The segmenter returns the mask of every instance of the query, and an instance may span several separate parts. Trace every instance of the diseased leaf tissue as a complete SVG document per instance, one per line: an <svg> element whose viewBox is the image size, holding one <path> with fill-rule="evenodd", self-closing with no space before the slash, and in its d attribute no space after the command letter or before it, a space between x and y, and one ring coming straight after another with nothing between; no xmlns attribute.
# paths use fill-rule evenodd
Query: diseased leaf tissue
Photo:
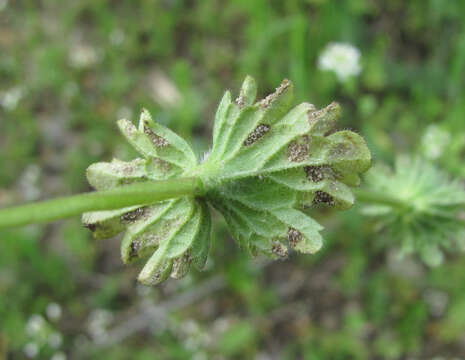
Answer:
<svg viewBox="0 0 465 360"><path fill-rule="evenodd" d="M200 164L187 142L168 129L154 122L146 109L142 112L138 128L126 120L120 120L118 124L122 133L143 158L125 162L115 159L110 163L95 163L88 168L87 175L90 184L97 190L104 190L135 182L169 179L175 177L199 177L203 183L205 191L202 197L185 197L143 206L134 206L118 210L91 212L83 215L83 223L99 238L111 237L125 230L120 254L125 264L140 258L149 258L138 277L143 284L156 284L170 277L180 278L187 274L191 265L201 269L205 264L209 252L211 223L209 204L222 213L233 236L241 248L253 255L262 253L276 259L288 256L288 247L304 253L314 253L322 247L321 226L305 213L305 209L320 204L346 209L353 205L355 199L349 187L360 185L359 175L371 166L371 156L363 137L348 130L333 132L341 108L335 102L320 110L306 102L292 108L293 84L285 79L273 94L256 103L256 83L251 77L247 77L237 98L233 100L229 91L223 96L216 113L211 154Z"/></svg>

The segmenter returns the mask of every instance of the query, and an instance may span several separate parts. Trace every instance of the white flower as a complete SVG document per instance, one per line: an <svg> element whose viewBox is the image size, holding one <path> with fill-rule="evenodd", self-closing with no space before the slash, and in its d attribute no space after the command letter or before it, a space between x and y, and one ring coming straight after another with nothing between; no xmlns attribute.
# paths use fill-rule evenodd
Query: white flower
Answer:
<svg viewBox="0 0 465 360"><path fill-rule="evenodd" d="M50 334L47 340L47 341L50 346L51 347L55 349L60 347L62 343L62 335L59 333L55 332L55 333Z"/></svg>
<svg viewBox="0 0 465 360"><path fill-rule="evenodd" d="M37 356L39 352L39 347L37 343L29 342L31 343L27 343L24 347L23 350L26 356L30 358L33 358Z"/></svg>
<svg viewBox="0 0 465 360"><path fill-rule="evenodd" d="M9 90L6 91L1 94L0 95L0 105L6 109L7 110L14 110L17 106L18 102L20 101L23 96L23 89L19 87L14 87Z"/></svg>
<svg viewBox="0 0 465 360"><path fill-rule="evenodd" d="M26 333L31 336L37 335L44 327L46 323L44 319L41 315L35 314L34 313L29 319L26 325Z"/></svg>
<svg viewBox="0 0 465 360"><path fill-rule="evenodd" d="M347 80L349 77L359 75L362 69L361 68L360 59L361 55L360 50L348 43L329 43L320 55L318 61L318 67L322 70L333 71L339 80L343 82Z"/></svg>
<svg viewBox="0 0 465 360"><path fill-rule="evenodd" d="M58 352L56 353L52 356L50 360L66 360L67 358L65 353L61 352Z"/></svg>
<svg viewBox="0 0 465 360"><path fill-rule="evenodd" d="M46 311L47 317L51 320L58 320L61 316L62 311L60 305L56 303L49 303L47 306Z"/></svg>
<svg viewBox="0 0 465 360"><path fill-rule="evenodd" d="M433 160L439 158L443 153L445 149L450 142L451 141L451 137L450 133L442 129L436 125L431 125L427 127L427 128L423 136L421 146L423 154L429 159Z"/></svg>

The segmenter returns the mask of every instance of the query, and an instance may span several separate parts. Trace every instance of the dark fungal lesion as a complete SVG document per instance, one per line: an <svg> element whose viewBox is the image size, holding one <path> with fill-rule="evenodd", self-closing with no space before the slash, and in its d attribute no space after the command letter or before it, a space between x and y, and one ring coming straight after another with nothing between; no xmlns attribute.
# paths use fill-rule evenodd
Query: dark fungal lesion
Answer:
<svg viewBox="0 0 465 360"><path fill-rule="evenodd" d="M173 267L172 269L171 276L176 279L182 278L187 272L192 259L191 255L189 251L188 250L185 254L180 257L175 259L173 262Z"/></svg>
<svg viewBox="0 0 465 360"><path fill-rule="evenodd" d="M289 245L290 244L294 249L296 247L298 243L302 240L302 233L294 228L290 227L288 230L288 235L287 233Z"/></svg>
<svg viewBox="0 0 465 360"><path fill-rule="evenodd" d="M332 206L335 204L334 199L331 195L323 191L319 191L321 190L317 191L316 190L315 196L313 200L313 204L316 205L321 204L325 204L331 206Z"/></svg>
<svg viewBox="0 0 465 360"><path fill-rule="evenodd" d="M242 109L245 105L244 95L242 93L236 98L235 102L238 107Z"/></svg>
<svg viewBox="0 0 465 360"><path fill-rule="evenodd" d="M271 250L273 254L281 258L286 258L288 255L288 249L283 244L278 241L277 241L273 243Z"/></svg>
<svg viewBox="0 0 465 360"><path fill-rule="evenodd" d="M129 224L134 222L141 218L143 215L144 217L147 208L145 207L141 207L129 212L122 215L121 216L121 222L125 224Z"/></svg>
<svg viewBox="0 0 465 360"><path fill-rule="evenodd" d="M337 102L333 102L321 110L317 110L316 108L312 109L307 113L309 124L312 126L316 125L315 131L319 132L320 131L324 132L323 135L326 136L330 134L334 131L334 127L337 119L340 113L340 106ZM323 117L324 121L321 121Z"/></svg>
<svg viewBox="0 0 465 360"><path fill-rule="evenodd" d="M235 101L237 106L240 108L243 108L245 104L244 105L244 100L242 96L239 96Z"/></svg>
<svg viewBox="0 0 465 360"><path fill-rule="evenodd" d="M151 278L151 282L152 284L156 284L162 279L166 277L165 273L171 268L172 268L172 262L170 261L166 261L165 263L161 264L160 268L155 271Z"/></svg>
<svg viewBox="0 0 465 360"><path fill-rule="evenodd" d="M92 232L95 232L97 228L97 225L94 223L83 223L83 226L88 229Z"/></svg>
<svg viewBox="0 0 465 360"><path fill-rule="evenodd" d="M270 106L273 102L277 98L289 87L291 83L288 79L285 79L278 88L276 88L275 92L267 96L267 97L260 101L260 103L259 103L261 107L266 108Z"/></svg>
<svg viewBox="0 0 465 360"><path fill-rule="evenodd" d="M189 251L188 251L180 258L178 259L185 263L190 263L192 259L191 255Z"/></svg>
<svg viewBox="0 0 465 360"><path fill-rule="evenodd" d="M161 280L163 275L163 271L166 270L166 265L165 268L158 270L154 273L151 279L152 283L156 284Z"/></svg>
<svg viewBox="0 0 465 360"><path fill-rule="evenodd" d="M311 181L316 183L321 181L325 179L325 174L326 170L324 166L305 166L304 168L307 178Z"/></svg>
<svg viewBox="0 0 465 360"><path fill-rule="evenodd" d="M292 141L288 146L288 157L289 161L294 162L302 162L307 158L309 151L309 141L308 136L304 136L300 141Z"/></svg>
<svg viewBox="0 0 465 360"><path fill-rule="evenodd" d="M122 176L126 176L128 177L133 176L138 173L140 169L144 164L144 160L139 158L128 162L119 161L114 159L112 163L110 163L112 170L122 175Z"/></svg>
<svg viewBox="0 0 465 360"><path fill-rule="evenodd" d="M130 178L126 178L120 179L118 183L121 185L127 185L135 183L140 183L145 182L148 180L147 176L143 175L144 176Z"/></svg>
<svg viewBox="0 0 465 360"><path fill-rule="evenodd" d="M153 144L157 147L166 147L170 145L168 141L164 138L156 134L155 133L148 125L148 123L145 123L144 126L144 132L150 139Z"/></svg>
<svg viewBox="0 0 465 360"><path fill-rule="evenodd" d="M189 251L186 251L183 255L175 259L173 263L173 271L178 271L182 265L186 264L190 264L190 263L192 259L191 255Z"/></svg>
<svg viewBox="0 0 465 360"><path fill-rule="evenodd" d="M329 157L334 159L341 158L341 157L349 155L350 153L355 151L353 146L352 143L348 142L342 142L335 144L331 149L329 153ZM347 139L350 141L353 139Z"/></svg>
<svg viewBox="0 0 465 360"><path fill-rule="evenodd" d="M156 157L152 157L147 163L147 166L149 169L161 171L161 172L166 174L169 173L172 169L172 164L162 159Z"/></svg>
<svg viewBox="0 0 465 360"><path fill-rule="evenodd" d="M244 146L249 146L255 143L260 139L267 133L270 131L270 126L266 124L260 124L252 131L244 142Z"/></svg>
<svg viewBox="0 0 465 360"><path fill-rule="evenodd" d="M138 255L141 245L140 241L134 240L135 241L131 242L129 255L129 259L133 259L139 256Z"/></svg>

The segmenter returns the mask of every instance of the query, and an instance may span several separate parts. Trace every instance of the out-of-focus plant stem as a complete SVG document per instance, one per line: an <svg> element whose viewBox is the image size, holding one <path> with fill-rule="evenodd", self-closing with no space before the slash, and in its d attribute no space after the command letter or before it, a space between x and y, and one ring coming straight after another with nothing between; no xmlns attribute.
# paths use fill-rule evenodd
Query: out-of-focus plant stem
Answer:
<svg viewBox="0 0 465 360"><path fill-rule="evenodd" d="M375 192L368 190L359 188L355 188L353 191L355 196L358 201L368 204L375 205L385 205L393 207L400 209L408 209L408 205L403 201L395 198L391 196L380 193Z"/></svg>

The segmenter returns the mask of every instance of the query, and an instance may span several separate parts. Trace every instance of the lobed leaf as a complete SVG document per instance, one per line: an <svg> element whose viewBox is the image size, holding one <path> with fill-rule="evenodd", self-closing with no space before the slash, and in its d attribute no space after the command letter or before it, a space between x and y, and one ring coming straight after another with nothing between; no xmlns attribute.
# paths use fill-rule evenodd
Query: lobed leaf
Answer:
<svg viewBox="0 0 465 360"><path fill-rule="evenodd" d="M118 121L118 125L122 133L133 147L142 155L148 159L157 158L172 165L181 168L189 168L195 165L197 161L193 152L184 140L170 130L154 122L147 110L144 109L140 117L139 128L136 128L130 121L123 119Z"/></svg>
<svg viewBox="0 0 465 360"><path fill-rule="evenodd" d="M123 135L144 158L126 162L114 160L110 163L92 164L87 171L88 182L98 190L114 188L136 181L161 180L186 176L198 177L203 184L204 192L198 197L184 197L146 206L137 206L113 211L86 213L83 217L83 224L92 229L96 238L112 236L126 229L121 246L121 255L124 263L149 257L139 276L139 281L148 285L157 284L170 276L177 279L186 276L192 265L201 270L206 262L210 247L211 218L209 204L222 213L233 237L241 248L254 257L261 253L274 258L287 258L290 248L303 253L314 253L322 247L321 226L302 210L322 204L345 210L354 204L354 197L349 186L358 186L360 182L359 174L367 170L371 163L371 155L362 137L350 131L333 132L340 113L340 106L335 102L320 110L310 103L303 103L292 108L293 84L286 79L272 94L256 102L257 86L252 77L246 77L238 97L233 101L230 91L224 94L215 116L212 150L207 158L200 165L188 144L180 137L154 121L146 110L142 111L138 128L126 120L120 120L118 124ZM439 189L436 193L438 199L447 193ZM452 205L452 199L444 202L444 207Z"/></svg>

